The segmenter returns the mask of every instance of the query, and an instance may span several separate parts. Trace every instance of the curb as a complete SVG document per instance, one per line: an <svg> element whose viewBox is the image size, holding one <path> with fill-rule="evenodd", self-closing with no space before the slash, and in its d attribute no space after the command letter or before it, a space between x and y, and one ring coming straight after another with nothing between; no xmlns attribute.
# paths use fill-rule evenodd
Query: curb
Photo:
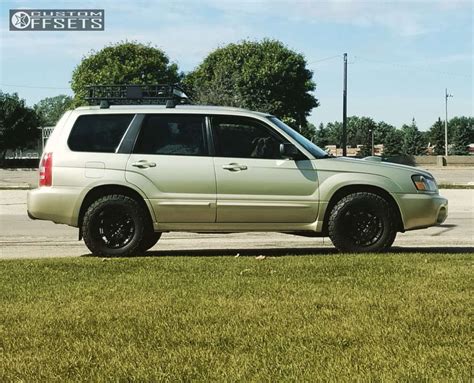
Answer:
<svg viewBox="0 0 474 383"><path fill-rule="evenodd" d="M474 184L470 183L464 184L458 184L454 183L452 184L440 184L438 185L438 189L474 189Z"/></svg>
<svg viewBox="0 0 474 383"><path fill-rule="evenodd" d="M0 190L30 190L35 188L29 185L0 185Z"/></svg>

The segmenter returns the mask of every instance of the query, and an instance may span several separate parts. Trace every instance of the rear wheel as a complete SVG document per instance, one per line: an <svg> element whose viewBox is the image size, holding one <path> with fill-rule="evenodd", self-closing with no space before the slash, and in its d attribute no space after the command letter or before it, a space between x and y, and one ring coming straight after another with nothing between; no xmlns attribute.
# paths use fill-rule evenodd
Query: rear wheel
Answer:
<svg viewBox="0 0 474 383"><path fill-rule="evenodd" d="M396 215L389 203L383 198L375 194L363 192L350 194L338 201L331 211L328 228L330 238L334 245L339 251L348 252L379 252L388 249L392 244L396 236Z"/></svg>
<svg viewBox="0 0 474 383"><path fill-rule="evenodd" d="M145 231L146 213L140 204L133 198L123 195L108 195L97 199L87 210L84 216L82 230L85 244L94 255L107 256L129 256L140 252L139 246L142 242Z"/></svg>

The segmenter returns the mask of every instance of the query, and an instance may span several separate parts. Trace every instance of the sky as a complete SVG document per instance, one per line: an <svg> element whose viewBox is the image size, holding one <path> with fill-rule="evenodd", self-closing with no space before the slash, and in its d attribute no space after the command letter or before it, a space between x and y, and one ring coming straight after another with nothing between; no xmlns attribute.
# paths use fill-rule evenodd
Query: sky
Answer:
<svg viewBox="0 0 474 383"><path fill-rule="evenodd" d="M278 39L291 49L304 55L316 85L315 96L321 105L314 109L308 119L316 124L342 120L343 53L348 53L348 115L370 116L377 121L383 120L398 127L415 119L420 130L426 130L440 117L444 120L445 106L445 87L452 96L448 103L450 117L458 115L473 116L473 0L368 1L350 0L173 0L143 1L104 0L10 1L0 0L0 89L4 92L17 92L30 106L46 97L72 93L69 85L73 69L80 63L81 58L110 44L125 40L149 43L165 51L171 61L177 63L182 72L192 71L213 49L244 40ZM105 9L105 32L8 31L9 10L22 8L50 9Z"/></svg>

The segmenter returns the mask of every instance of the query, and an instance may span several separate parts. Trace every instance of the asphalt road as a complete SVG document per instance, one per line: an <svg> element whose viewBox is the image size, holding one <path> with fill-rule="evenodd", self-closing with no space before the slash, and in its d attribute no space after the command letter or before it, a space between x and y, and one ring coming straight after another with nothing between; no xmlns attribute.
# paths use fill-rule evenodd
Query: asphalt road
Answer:
<svg viewBox="0 0 474 383"><path fill-rule="evenodd" d="M83 242L77 240L77 229L44 221L33 221L26 216L26 190L0 190L0 259L59 257L70 257L90 254ZM336 252L328 238L310 238L274 233L217 234L166 233L154 248L149 252L150 256L234 255L260 255L275 256L287 254L326 254ZM447 221L441 226L399 234L394 244L394 252L417 252L421 251L457 253L462 252L474 252L474 190L441 190L441 194L449 199L449 215Z"/></svg>

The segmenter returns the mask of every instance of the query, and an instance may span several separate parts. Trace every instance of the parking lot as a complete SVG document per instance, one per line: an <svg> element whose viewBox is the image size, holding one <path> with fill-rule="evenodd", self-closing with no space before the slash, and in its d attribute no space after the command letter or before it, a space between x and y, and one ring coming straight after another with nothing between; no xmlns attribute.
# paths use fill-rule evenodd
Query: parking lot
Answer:
<svg viewBox="0 0 474 383"><path fill-rule="evenodd" d="M90 254L82 241L77 240L78 232L75 228L44 221L33 221L26 216L26 190L0 190L1 233L0 238L1 253L0 257L4 259L54 257L72 257ZM230 255L245 254L249 255L314 254L324 254L336 251L328 238L310 238L274 233L212 234L177 233L166 233L149 254L158 256L175 255ZM462 190L444 189L440 193L449 199L449 215L447 221L441 226L399 234L394 244L396 251L474 252L474 190Z"/></svg>

